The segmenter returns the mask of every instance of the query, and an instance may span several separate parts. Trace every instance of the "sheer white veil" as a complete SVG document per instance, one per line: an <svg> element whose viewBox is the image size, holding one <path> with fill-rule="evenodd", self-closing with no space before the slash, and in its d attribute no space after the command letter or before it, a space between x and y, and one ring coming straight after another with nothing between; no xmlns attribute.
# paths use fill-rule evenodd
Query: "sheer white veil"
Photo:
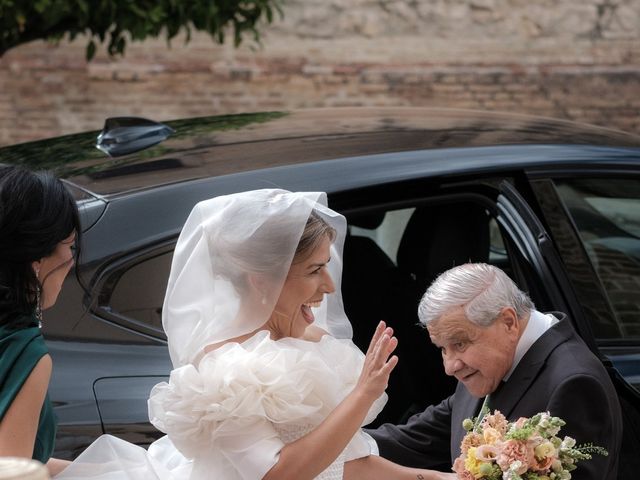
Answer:
<svg viewBox="0 0 640 480"><path fill-rule="evenodd" d="M192 210L181 232L174 253L162 314L164 327L174 368L196 361L206 345L217 343L255 331L266 323L278 298L309 216L313 210L337 232L331 248L331 260L328 267L336 288L335 293L326 295L320 307L314 309L315 324L337 338L352 338L352 328L344 312L341 293L342 253L346 231L346 219L327 207L326 193L304 192L294 193L282 190L266 189L223 196L200 202ZM267 287L260 291L251 284L249 277L256 274L268 279Z"/></svg>

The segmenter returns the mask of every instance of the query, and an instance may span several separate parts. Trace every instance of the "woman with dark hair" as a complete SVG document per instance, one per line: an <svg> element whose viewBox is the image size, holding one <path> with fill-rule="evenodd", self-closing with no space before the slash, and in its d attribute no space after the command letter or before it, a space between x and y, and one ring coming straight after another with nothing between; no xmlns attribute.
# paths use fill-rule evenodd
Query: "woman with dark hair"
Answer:
<svg viewBox="0 0 640 480"><path fill-rule="evenodd" d="M54 447L56 424L52 405L47 395L48 386L52 369L52 362L40 330L42 322L42 311L54 305L66 276L74 264L77 255L75 246L79 240L80 226L76 202L62 182L47 171L34 173L17 166L0 166L0 456L12 456L33 458L46 464L52 476L66 467L68 461L50 458Z"/></svg>

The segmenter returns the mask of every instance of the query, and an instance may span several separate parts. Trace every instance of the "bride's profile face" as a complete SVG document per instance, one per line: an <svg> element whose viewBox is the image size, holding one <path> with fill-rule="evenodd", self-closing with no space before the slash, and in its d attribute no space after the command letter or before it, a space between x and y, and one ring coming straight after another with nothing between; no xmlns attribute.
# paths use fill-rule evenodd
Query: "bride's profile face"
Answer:
<svg viewBox="0 0 640 480"><path fill-rule="evenodd" d="M293 263L289 271L275 306L274 311L267 325L273 336L278 338L287 337L293 337L298 338L302 337L307 327L314 322L314 316L311 308L318 306L323 299L324 295L335 291L335 286L326 266L330 260L331 239L326 234L315 249L303 261Z"/></svg>

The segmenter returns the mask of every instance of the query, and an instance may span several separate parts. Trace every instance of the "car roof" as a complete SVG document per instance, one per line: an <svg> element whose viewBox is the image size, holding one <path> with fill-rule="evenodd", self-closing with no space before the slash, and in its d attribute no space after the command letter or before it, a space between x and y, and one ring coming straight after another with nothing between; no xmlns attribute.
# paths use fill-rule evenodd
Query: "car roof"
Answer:
<svg viewBox="0 0 640 480"><path fill-rule="evenodd" d="M189 180L240 173L253 170L335 159L431 149L478 147L505 145L582 145L628 147L640 147L640 136L610 129L549 118L503 113L445 109L413 108L369 108L356 107L301 110L286 112L266 112L191 118L164 122L176 132L166 140L150 148L113 159L94 147L98 131L75 134L0 148L0 163L21 164L34 168L47 168L81 189L98 196L115 196L132 191Z"/></svg>

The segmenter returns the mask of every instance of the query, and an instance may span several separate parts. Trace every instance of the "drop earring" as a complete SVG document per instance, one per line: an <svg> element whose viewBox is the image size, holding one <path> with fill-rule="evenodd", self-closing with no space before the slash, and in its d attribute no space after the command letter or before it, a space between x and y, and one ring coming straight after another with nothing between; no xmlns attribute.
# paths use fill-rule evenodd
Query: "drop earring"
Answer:
<svg viewBox="0 0 640 480"><path fill-rule="evenodd" d="M262 296L261 303L262 305L266 305L267 303L267 298L265 293L263 293Z"/></svg>
<svg viewBox="0 0 640 480"><path fill-rule="evenodd" d="M38 327L42 329L42 319L41 296L41 287L39 279L39 268L35 268L35 273L37 281L36 290L36 302L35 315L38 322Z"/></svg>

